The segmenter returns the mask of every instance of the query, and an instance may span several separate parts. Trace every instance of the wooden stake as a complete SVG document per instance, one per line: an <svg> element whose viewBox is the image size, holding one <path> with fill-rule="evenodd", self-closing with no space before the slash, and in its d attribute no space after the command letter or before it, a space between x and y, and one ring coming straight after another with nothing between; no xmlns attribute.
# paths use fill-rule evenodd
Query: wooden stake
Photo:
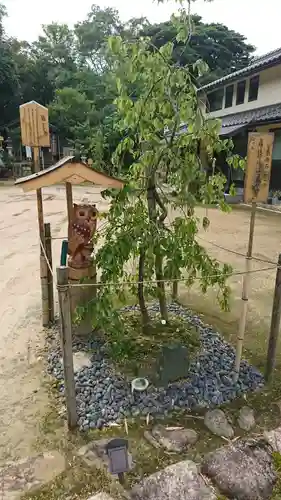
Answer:
<svg viewBox="0 0 281 500"><path fill-rule="evenodd" d="M173 300L177 300L178 298L178 281L174 281L172 285L172 298Z"/></svg>
<svg viewBox="0 0 281 500"><path fill-rule="evenodd" d="M72 325L70 299L70 291L68 283L68 267L61 266L57 268L57 286L59 302L60 312L61 336L61 343L63 359L65 395L68 419L68 426L70 430L76 427L78 418L77 416L76 401L75 388L72 345Z"/></svg>
<svg viewBox="0 0 281 500"><path fill-rule="evenodd" d="M256 210L257 205L256 202L252 202L251 216L250 225L248 247L246 259L245 271L245 275L243 276L242 295L242 309L240 319L239 328L236 351L235 365L234 382L237 382L239 377L240 367L242 354L245 332L247 315L248 307L248 291L249 287L252 258L253 241L254 233Z"/></svg>
<svg viewBox="0 0 281 500"><path fill-rule="evenodd" d="M37 200L38 224L39 229L40 247L40 273L41 289L42 311L42 323L44 327L49 325L49 310L48 287L48 268L44 254L41 244L43 245L44 249L46 249L45 244L45 235L44 222L43 207L42 190L38 189L36 192ZM34 171L39 173L40 169L40 152L39 147L33 147L34 165Z"/></svg>
<svg viewBox="0 0 281 500"><path fill-rule="evenodd" d="M277 344L279 335L281 315L281 254L279 254L278 262L278 266L276 274L275 288L271 320L270 335L268 345L267 361L266 368L265 377L267 381L270 381L275 367Z"/></svg>
<svg viewBox="0 0 281 500"><path fill-rule="evenodd" d="M39 189L36 191L37 195L37 201L38 217L39 233L41 241L44 242L44 227L43 206L42 195L42 191L43 190ZM34 147L33 149L34 161L34 171L39 173L40 169L40 151L39 147Z"/></svg>
<svg viewBox="0 0 281 500"><path fill-rule="evenodd" d="M49 323L53 323L54 319L54 300L53 279L53 275L50 269L53 269L52 260L52 247L51 232L50 223L46 223L44 224L45 232L45 244L46 256L47 256L50 267L48 265L47 270L47 276L48 298L48 303L49 319Z"/></svg>
<svg viewBox="0 0 281 500"><path fill-rule="evenodd" d="M49 317L49 301L48 278L48 268L45 257L40 251L40 274L41 290L42 312L42 324L44 327L48 327L50 322Z"/></svg>
<svg viewBox="0 0 281 500"><path fill-rule="evenodd" d="M125 484L125 477L124 472L120 472L122 473L118 473L118 478L119 482L123 487Z"/></svg>

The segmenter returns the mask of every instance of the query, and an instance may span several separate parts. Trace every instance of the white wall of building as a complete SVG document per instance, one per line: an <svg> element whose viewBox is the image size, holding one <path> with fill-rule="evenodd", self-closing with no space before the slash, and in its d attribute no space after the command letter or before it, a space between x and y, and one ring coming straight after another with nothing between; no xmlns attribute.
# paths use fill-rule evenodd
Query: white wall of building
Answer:
<svg viewBox="0 0 281 500"><path fill-rule="evenodd" d="M246 111L264 106L281 103L281 64L271 68L263 70L256 74L260 74L258 98L254 101L248 102L248 94L250 77L244 78L242 77L234 83L233 106L224 109L224 101L223 103L223 109L210 113L213 117L221 117L232 114ZM236 94L237 82L242 80L246 80L246 87L244 103L242 104L236 105ZM204 95L200 94L200 98L204 103ZM224 85L225 88L228 85ZM204 107L203 103L201 107Z"/></svg>

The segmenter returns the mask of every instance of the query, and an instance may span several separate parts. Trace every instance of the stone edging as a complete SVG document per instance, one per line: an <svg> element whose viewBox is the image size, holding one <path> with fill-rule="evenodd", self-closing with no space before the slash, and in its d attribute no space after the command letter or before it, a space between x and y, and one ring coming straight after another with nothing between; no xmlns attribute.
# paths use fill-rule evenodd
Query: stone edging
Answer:
<svg viewBox="0 0 281 500"><path fill-rule="evenodd" d="M277 476L274 467L272 452L281 452L281 427L263 434L254 439L248 438L234 439L224 446L212 452L206 454L200 466L189 460L179 462L165 468L143 479L140 483L135 485L130 493L126 492L124 497L133 500L181 500L185 498L192 500L215 500L217 496L216 491L228 498L235 498L239 500L249 500L256 498L270 500L277 480ZM87 500L115 500L105 494L97 494Z"/></svg>

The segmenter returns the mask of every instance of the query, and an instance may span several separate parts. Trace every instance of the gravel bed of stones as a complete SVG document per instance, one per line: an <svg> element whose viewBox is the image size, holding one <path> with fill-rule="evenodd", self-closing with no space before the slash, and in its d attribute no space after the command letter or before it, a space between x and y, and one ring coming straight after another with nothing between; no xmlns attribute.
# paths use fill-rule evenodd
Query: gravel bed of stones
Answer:
<svg viewBox="0 0 281 500"><path fill-rule="evenodd" d="M151 415L160 418L164 418L176 410L191 410L197 408L208 408L230 402L248 392L257 390L264 385L263 375L245 360L242 361L239 381L235 385L232 378L235 355L234 348L224 341L221 336L208 325L204 324L199 317L176 303L171 303L168 308L173 315L178 315L197 328L200 334L201 349L196 358L190 365L190 375L188 379L172 383L163 389L150 385L145 393L131 393L131 380L116 371L113 365L106 356L105 349L99 340L83 341L79 339L74 339L73 352L91 352L91 364L75 373L77 404L80 430L99 429L114 423L121 423L125 418ZM60 392L64 394L63 371L60 347L52 347L49 352L48 361L48 372L57 379ZM151 315L159 312L159 308L157 304L149 307ZM127 306L124 310L138 310L138 306Z"/></svg>

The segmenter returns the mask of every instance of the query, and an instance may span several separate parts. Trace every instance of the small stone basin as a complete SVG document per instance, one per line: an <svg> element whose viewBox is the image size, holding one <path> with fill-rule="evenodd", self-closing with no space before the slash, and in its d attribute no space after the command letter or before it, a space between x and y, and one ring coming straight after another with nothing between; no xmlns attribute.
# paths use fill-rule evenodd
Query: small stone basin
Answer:
<svg viewBox="0 0 281 500"><path fill-rule="evenodd" d="M147 379L142 377L140 377L132 380L131 384L132 392L137 391L137 392L141 392L147 389L149 385L149 383Z"/></svg>

